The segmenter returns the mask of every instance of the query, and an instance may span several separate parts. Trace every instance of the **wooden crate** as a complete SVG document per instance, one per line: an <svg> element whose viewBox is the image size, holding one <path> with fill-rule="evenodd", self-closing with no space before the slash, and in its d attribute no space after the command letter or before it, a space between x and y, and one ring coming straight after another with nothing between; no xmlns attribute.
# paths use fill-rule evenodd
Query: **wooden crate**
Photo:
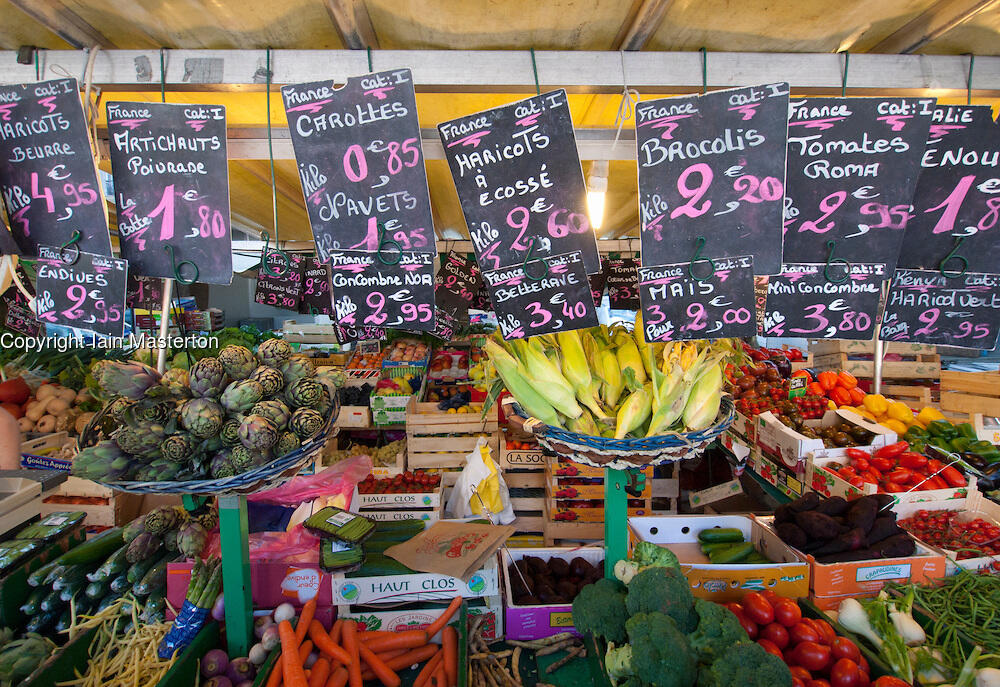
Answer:
<svg viewBox="0 0 1000 687"><path fill-rule="evenodd" d="M138 516L142 500L140 495L130 494L119 492L113 492L109 497L69 495L62 495L56 494L43 498L41 505L41 513L43 517L53 512L70 511L81 511L86 513L85 526L89 528L123 526ZM70 503L65 501L87 499L87 503Z"/></svg>
<svg viewBox="0 0 1000 687"><path fill-rule="evenodd" d="M813 367L814 359L814 355L812 351L805 353L805 356L802 361L791 361L791 368L793 372Z"/></svg>
<svg viewBox="0 0 1000 687"><path fill-rule="evenodd" d="M884 384L881 388L882 395L889 399L901 401L905 403L916 412L922 408L931 405L931 391L929 387L916 385Z"/></svg>
<svg viewBox="0 0 1000 687"><path fill-rule="evenodd" d="M1000 372L958 372L945 370L941 372L940 408L944 414L962 421L976 422L977 416L1000 417Z"/></svg>
<svg viewBox="0 0 1000 687"><path fill-rule="evenodd" d="M544 540L546 547L582 542L589 542L604 540L604 523L572 522L561 522L548 519L545 523Z"/></svg>
<svg viewBox="0 0 1000 687"><path fill-rule="evenodd" d="M412 399L407 409L406 431L407 437L408 469L464 467L465 456L474 449L480 436L485 435L494 459L499 460L498 422L493 413L482 419L481 413L461 414L450 414L439 411L436 403L424 403Z"/></svg>
<svg viewBox="0 0 1000 687"><path fill-rule="evenodd" d="M810 342L810 350L814 357L813 367L817 370L845 371L859 378L872 378L874 374L874 362L871 358L874 354L875 347L873 341L858 341L824 340ZM940 358L934 346L929 345L897 343L884 343L884 353L903 356L903 360L883 360L882 377L886 379L938 379L941 373Z"/></svg>
<svg viewBox="0 0 1000 687"><path fill-rule="evenodd" d="M817 357L837 353L845 353L851 355L858 355L863 354L874 355L874 340L825 340L811 340L809 344L809 352ZM936 354L936 347L932 345L891 342L883 342L883 352L903 355Z"/></svg>

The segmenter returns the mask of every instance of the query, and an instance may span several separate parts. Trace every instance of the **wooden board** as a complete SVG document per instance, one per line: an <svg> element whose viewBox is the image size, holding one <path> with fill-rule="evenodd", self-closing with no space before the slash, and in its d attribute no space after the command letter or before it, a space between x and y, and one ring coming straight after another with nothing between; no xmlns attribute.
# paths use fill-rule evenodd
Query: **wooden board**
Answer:
<svg viewBox="0 0 1000 687"><path fill-rule="evenodd" d="M883 379L938 379L941 373L940 356L928 354L919 354L914 356L915 360L905 360L899 361L889 360L883 361L882 372ZM855 360L849 359L846 353L817 355L815 359L814 368L820 370L846 371L858 378L872 378L874 374L874 360Z"/></svg>
<svg viewBox="0 0 1000 687"><path fill-rule="evenodd" d="M874 341L842 340L811 340L809 344L809 352L816 356L820 356L837 353L845 353L851 355L867 354L874 355L875 348ZM936 347L931 345L891 342L883 343L883 353L888 353L913 356L920 354L931 355L936 354Z"/></svg>
<svg viewBox="0 0 1000 687"><path fill-rule="evenodd" d="M441 436L423 436L411 433L409 424L407 430L407 464L409 469L426 468L452 468L465 466L465 456L474 449L480 436L473 434L456 434ZM487 437L487 442L494 457L498 454L498 434L494 432Z"/></svg>
<svg viewBox="0 0 1000 687"><path fill-rule="evenodd" d="M545 484L545 473L540 470L531 471L523 470L518 470L514 471L508 470L503 470L502 475L505 482L509 488L544 488Z"/></svg>
<svg viewBox="0 0 1000 687"><path fill-rule="evenodd" d="M888 399L898 400L903 402L916 411L931 404L931 392L929 387L916 385L909 385L887 384L881 386L881 393Z"/></svg>

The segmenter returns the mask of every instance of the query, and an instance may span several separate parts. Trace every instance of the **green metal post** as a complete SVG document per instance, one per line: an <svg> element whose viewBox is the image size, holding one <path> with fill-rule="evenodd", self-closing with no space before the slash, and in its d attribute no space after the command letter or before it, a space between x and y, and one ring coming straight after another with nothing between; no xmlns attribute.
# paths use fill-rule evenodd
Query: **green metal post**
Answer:
<svg viewBox="0 0 1000 687"><path fill-rule="evenodd" d="M226 637L230 656L246 656L250 648L253 629L247 503L245 495L235 496L219 496L218 501L222 560L223 588L225 596Z"/></svg>
<svg viewBox="0 0 1000 687"><path fill-rule="evenodd" d="M194 511L203 506L207 500L207 497L185 494L182 497L182 501L184 508L188 511Z"/></svg>
<svg viewBox="0 0 1000 687"><path fill-rule="evenodd" d="M627 558L628 544L627 521L627 493L625 489L628 482L628 471L605 468L605 547L606 551L605 560L605 577L614 578L614 566L620 560Z"/></svg>

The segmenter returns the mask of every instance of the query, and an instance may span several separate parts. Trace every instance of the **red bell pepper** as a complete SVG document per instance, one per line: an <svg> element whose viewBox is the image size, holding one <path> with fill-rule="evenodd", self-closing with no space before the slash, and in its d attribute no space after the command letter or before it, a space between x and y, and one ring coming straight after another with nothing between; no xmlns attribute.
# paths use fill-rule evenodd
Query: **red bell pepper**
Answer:
<svg viewBox="0 0 1000 687"><path fill-rule="evenodd" d="M862 406L866 394L858 388L856 387L848 390L852 401L853 405L858 406Z"/></svg>
<svg viewBox="0 0 1000 687"><path fill-rule="evenodd" d="M826 391L819 382L810 382L806 388L807 394L822 397L826 397Z"/></svg>
<svg viewBox="0 0 1000 687"><path fill-rule="evenodd" d="M817 380L824 391L828 392L836 387L838 379L837 373L832 371L825 371L818 373Z"/></svg>
<svg viewBox="0 0 1000 687"><path fill-rule="evenodd" d="M838 406L851 405L852 401L851 396L848 390L840 386L836 386L827 392L828 397L838 405Z"/></svg>
<svg viewBox="0 0 1000 687"><path fill-rule="evenodd" d="M849 390L857 387L858 382L855 376L845 371L841 371L837 376L839 385Z"/></svg>
<svg viewBox="0 0 1000 687"><path fill-rule="evenodd" d="M803 377L807 380L807 385L814 382L811 376L806 370L799 370L791 373L790 377L793 378L799 377Z"/></svg>

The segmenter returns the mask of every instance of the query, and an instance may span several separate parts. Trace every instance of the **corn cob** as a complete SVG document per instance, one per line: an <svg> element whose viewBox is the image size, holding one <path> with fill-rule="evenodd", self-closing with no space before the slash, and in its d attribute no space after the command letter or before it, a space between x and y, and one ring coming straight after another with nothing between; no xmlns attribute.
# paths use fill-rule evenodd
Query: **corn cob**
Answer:
<svg viewBox="0 0 1000 687"><path fill-rule="evenodd" d="M637 384L634 373L630 369L624 371L626 382L633 391L629 395L618 410L616 428L614 438L619 439L623 438L629 433L638 428L649 419L651 411L651 386L641 386Z"/></svg>
<svg viewBox="0 0 1000 687"><path fill-rule="evenodd" d="M637 382L641 384L646 382L648 378L641 358L635 342L631 337L616 337L620 342L616 352L616 357L623 375L627 369L631 369Z"/></svg>
<svg viewBox="0 0 1000 687"><path fill-rule="evenodd" d="M712 425L717 417L721 401L723 379L721 363L715 362L700 377L692 388L683 413L684 424L689 431L699 431Z"/></svg>
<svg viewBox="0 0 1000 687"><path fill-rule="evenodd" d="M556 412L552 405L528 383L524 369L516 358L501 347L493 338L486 340L485 351L505 386L522 406L528 414L547 424L555 426L561 426Z"/></svg>
<svg viewBox="0 0 1000 687"><path fill-rule="evenodd" d="M548 360L541 348L541 342L533 339L524 347L522 352L527 374L526 379L535 389L539 393L546 397L554 408L571 419L579 416L583 412L576 400L574 391L557 366Z"/></svg>

